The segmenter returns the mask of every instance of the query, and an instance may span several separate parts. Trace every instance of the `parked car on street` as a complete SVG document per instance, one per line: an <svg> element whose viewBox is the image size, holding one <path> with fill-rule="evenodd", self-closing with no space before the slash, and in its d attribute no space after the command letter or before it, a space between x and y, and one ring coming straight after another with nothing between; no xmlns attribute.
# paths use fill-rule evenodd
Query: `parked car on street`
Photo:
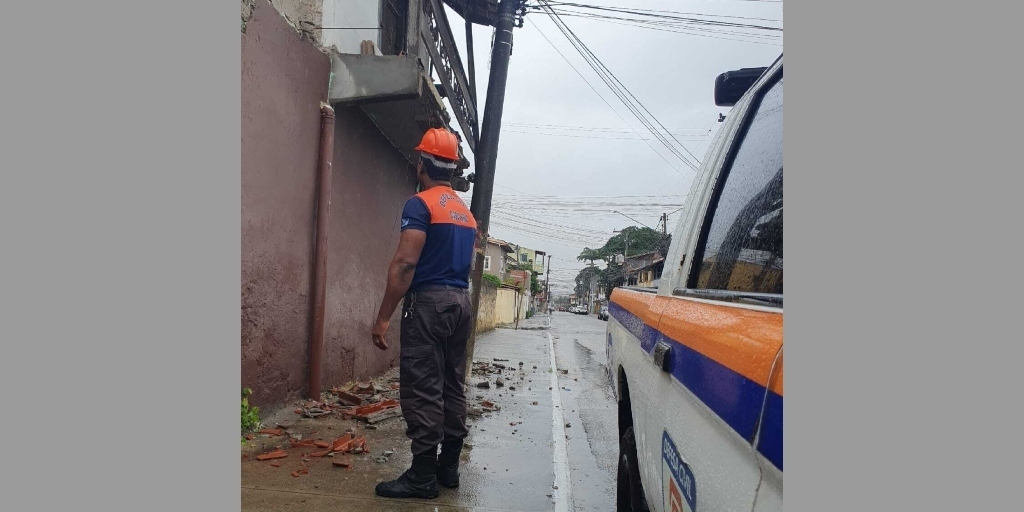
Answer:
<svg viewBox="0 0 1024 512"><path fill-rule="evenodd" d="M608 366L619 413L620 451L617 484L617 511L689 511L781 511L783 506L783 263L782 251L783 155L783 63L781 55L770 67L723 72L715 83L715 104L733 107L713 141L692 184L679 224L675 228L658 289L618 287L610 295L611 318L606 329Z"/></svg>

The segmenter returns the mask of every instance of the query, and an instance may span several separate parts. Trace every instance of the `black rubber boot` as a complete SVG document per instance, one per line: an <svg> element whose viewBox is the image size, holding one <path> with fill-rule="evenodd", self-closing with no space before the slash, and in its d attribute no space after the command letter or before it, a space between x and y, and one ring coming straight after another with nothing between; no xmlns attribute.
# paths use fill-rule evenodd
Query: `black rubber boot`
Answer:
<svg viewBox="0 0 1024 512"><path fill-rule="evenodd" d="M382 482L377 485L375 491L378 496L393 498L420 498L431 499L436 498L439 494L436 475L437 467L437 458L435 454L428 453L414 456L411 468L395 480L386 482Z"/></svg>
<svg viewBox="0 0 1024 512"><path fill-rule="evenodd" d="M440 485L449 488L455 488L459 487L459 474L458 469L459 463L459 459L463 446L463 440L455 440L442 443L440 456L438 457L437 476L437 480Z"/></svg>

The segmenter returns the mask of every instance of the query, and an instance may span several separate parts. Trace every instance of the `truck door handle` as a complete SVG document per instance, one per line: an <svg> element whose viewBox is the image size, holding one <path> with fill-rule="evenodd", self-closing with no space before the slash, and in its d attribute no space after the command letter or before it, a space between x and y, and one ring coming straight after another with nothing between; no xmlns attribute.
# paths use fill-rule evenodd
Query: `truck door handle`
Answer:
<svg viewBox="0 0 1024 512"><path fill-rule="evenodd" d="M659 340L655 346L653 355L654 357L654 364L664 372L669 372L670 357L672 349L671 345L663 340Z"/></svg>

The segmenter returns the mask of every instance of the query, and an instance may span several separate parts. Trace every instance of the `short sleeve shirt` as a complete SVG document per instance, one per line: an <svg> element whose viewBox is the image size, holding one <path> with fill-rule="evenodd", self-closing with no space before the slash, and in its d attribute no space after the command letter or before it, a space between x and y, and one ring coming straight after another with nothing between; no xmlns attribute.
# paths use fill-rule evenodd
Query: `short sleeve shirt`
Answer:
<svg viewBox="0 0 1024 512"><path fill-rule="evenodd" d="M402 211L401 230L414 229L425 232L427 236L411 285L410 292L426 284L440 284L468 288L470 271L476 237L476 222L466 205L450 187L436 186L417 194L408 200Z"/></svg>

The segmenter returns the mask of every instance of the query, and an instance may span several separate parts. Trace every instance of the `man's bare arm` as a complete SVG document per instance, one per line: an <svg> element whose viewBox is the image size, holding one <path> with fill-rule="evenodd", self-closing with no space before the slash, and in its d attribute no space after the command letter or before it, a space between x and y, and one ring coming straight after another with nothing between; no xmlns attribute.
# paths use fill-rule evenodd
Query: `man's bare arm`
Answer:
<svg viewBox="0 0 1024 512"><path fill-rule="evenodd" d="M388 270L388 279L386 289L378 313L373 334L373 342L382 349L388 348L383 338L386 333L391 316L410 287L419 258L426 240L426 233L415 229L406 229L401 234L398 248Z"/></svg>

